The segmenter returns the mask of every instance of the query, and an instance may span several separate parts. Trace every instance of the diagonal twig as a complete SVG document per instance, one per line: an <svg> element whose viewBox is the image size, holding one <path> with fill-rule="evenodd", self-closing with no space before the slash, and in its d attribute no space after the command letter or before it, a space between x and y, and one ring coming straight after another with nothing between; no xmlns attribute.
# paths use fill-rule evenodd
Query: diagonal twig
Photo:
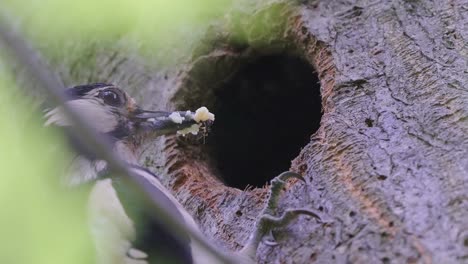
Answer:
<svg viewBox="0 0 468 264"><path fill-rule="evenodd" d="M62 107L68 118L76 125L73 134L84 144L94 151L96 155L103 158L114 172L127 178L131 184L130 188L135 188L140 191L153 207L150 213L171 231L177 239L181 238L183 233L187 233L206 250L211 254L224 263L235 263L229 257L218 250L199 233L186 225L182 221L175 217L162 206L157 200L151 199L148 191L144 186L145 182L139 177L133 174L121 159L111 151L110 147L102 137L94 131L88 123L76 112L67 107L64 102L66 101L63 91L63 85L56 77L46 66L39 55L27 42L22 36L13 29L5 18L4 14L0 14L0 43L11 52L13 59L16 59L29 73L31 78L36 80L38 85L43 91L53 102Z"/></svg>

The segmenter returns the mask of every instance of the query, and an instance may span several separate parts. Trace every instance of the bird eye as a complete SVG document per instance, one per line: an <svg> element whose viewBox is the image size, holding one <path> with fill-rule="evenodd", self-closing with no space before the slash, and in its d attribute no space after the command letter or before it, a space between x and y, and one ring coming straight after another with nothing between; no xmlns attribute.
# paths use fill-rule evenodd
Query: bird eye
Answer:
<svg viewBox="0 0 468 264"><path fill-rule="evenodd" d="M109 90L105 90L98 93L100 94L98 95L104 102L104 103L108 105L117 107L122 105L122 101L118 94L116 92Z"/></svg>

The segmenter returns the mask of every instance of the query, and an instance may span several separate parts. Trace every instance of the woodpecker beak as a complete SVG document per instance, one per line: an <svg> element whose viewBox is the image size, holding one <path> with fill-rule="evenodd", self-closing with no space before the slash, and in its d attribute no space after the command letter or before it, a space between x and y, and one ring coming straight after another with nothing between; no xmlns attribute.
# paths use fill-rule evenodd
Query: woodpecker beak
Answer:
<svg viewBox="0 0 468 264"><path fill-rule="evenodd" d="M141 132L147 132L153 134L157 136L169 134L174 134L185 129L189 128L197 123L193 118L193 112L187 111L186 112L182 111L171 112L159 111L152 111L137 109L131 119L137 129Z"/></svg>

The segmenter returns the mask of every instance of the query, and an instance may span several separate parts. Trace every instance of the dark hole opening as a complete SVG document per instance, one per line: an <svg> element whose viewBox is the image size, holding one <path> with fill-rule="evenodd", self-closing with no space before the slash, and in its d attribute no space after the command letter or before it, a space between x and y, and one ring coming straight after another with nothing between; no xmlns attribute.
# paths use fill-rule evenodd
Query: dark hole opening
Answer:
<svg viewBox="0 0 468 264"><path fill-rule="evenodd" d="M278 174L290 168L291 160L298 155L302 147L308 143L312 134L319 128L321 116L321 100L319 79L313 67L306 61L296 57L277 55L262 57L246 65L232 79L215 91L216 98L213 111L216 115L216 120L207 139L207 147L215 167L225 183L229 186L244 189L247 185L261 187Z"/></svg>

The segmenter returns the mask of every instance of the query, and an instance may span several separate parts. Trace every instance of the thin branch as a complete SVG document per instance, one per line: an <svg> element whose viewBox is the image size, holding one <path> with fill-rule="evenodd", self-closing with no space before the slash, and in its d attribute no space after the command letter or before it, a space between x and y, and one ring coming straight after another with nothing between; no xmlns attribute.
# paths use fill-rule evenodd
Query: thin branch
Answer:
<svg viewBox="0 0 468 264"><path fill-rule="evenodd" d="M227 263L234 263L234 261L217 249L198 232L190 228L182 221L175 217L169 212L165 210L159 201L151 200L149 192L144 187L144 183L138 176L134 175L120 158L112 152L110 147L102 137L94 131L88 123L76 112L71 110L65 103L66 99L63 93L63 85L42 61L39 55L10 25L5 18L4 14L0 14L0 40L6 48L10 50L14 58L20 62L32 77L53 102L62 107L68 118L76 125L73 134L83 143L91 148L97 156L102 158L107 161L112 171L127 178L132 185L130 188L135 188L140 191L153 207L149 209L155 218L159 220L178 238L182 237L182 234L187 233L206 250L222 262Z"/></svg>

